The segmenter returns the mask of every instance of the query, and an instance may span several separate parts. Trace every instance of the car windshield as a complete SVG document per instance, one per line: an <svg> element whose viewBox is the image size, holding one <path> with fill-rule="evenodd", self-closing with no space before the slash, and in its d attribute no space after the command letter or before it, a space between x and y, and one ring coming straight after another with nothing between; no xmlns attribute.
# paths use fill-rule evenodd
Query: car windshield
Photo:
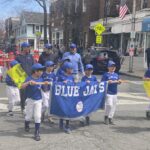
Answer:
<svg viewBox="0 0 150 150"><path fill-rule="evenodd" d="M107 51L103 52L99 52L101 51L97 52L97 56L98 56L102 58L106 58L107 59L109 57Z"/></svg>

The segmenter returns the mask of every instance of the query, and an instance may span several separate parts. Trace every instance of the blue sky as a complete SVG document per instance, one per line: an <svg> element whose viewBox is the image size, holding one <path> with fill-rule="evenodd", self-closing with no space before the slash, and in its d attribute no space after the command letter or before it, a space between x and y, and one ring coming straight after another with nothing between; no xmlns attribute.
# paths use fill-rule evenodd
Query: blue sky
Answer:
<svg viewBox="0 0 150 150"><path fill-rule="evenodd" d="M5 19L9 17L16 16L20 13L21 13L22 10L26 10L39 12L43 12L41 7L33 0L0 0L0 19Z"/></svg>

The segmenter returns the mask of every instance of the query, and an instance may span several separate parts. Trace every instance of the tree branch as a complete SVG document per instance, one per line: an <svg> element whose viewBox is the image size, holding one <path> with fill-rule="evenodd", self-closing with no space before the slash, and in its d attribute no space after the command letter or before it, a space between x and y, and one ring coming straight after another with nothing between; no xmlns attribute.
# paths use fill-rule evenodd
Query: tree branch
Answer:
<svg viewBox="0 0 150 150"><path fill-rule="evenodd" d="M43 9L44 7L43 3L42 5L43 0L35 0Z"/></svg>

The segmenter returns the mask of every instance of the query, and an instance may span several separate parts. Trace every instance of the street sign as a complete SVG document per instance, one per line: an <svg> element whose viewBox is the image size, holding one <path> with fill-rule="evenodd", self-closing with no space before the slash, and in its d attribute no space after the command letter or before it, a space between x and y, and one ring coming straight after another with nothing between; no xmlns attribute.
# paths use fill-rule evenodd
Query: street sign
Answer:
<svg viewBox="0 0 150 150"><path fill-rule="evenodd" d="M102 42L102 36L98 35L97 37L96 35L96 44L101 44Z"/></svg>
<svg viewBox="0 0 150 150"><path fill-rule="evenodd" d="M102 24L99 23L95 25L94 28L95 31L97 35L101 35L106 29Z"/></svg>

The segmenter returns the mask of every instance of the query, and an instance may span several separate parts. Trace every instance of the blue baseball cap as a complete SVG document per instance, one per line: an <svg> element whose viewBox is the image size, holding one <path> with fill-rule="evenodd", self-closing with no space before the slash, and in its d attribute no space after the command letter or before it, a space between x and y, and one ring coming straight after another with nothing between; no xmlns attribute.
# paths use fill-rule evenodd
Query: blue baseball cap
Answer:
<svg viewBox="0 0 150 150"><path fill-rule="evenodd" d="M49 67L54 66L54 62L52 61L46 61L45 66L45 67Z"/></svg>
<svg viewBox="0 0 150 150"><path fill-rule="evenodd" d="M64 70L69 69L73 69L73 64L70 62L65 62L63 66L63 68Z"/></svg>
<svg viewBox="0 0 150 150"><path fill-rule="evenodd" d="M70 48L77 48L76 44L72 43L70 46Z"/></svg>
<svg viewBox="0 0 150 150"><path fill-rule="evenodd" d="M70 58L68 57L63 57L60 61L60 62L69 61L70 61Z"/></svg>
<svg viewBox="0 0 150 150"><path fill-rule="evenodd" d="M14 60L10 62L10 66L12 67L16 65L17 64L19 64L19 62L15 60Z"/></svg>
<svg viewBox="0 0 150 150"><path fill-rule="evenodd" d="M39 63L35 63L32 67L32 71L38 70L42 70L46 67L44 66L43 66Z"/></svg>
<svg viewBox="0 0 150 150"><path fill-rule="evenodd" d="M52 49L52 44L45 44L44 47L48 49Z"/></svg>
<svg viewBox="0 0 150 150"><path fill-rule="evenodd" d="M30 47L30 44L26 42L23 42L21 45L22 48Z"/></svg>
<svg viewBox="0 0 150 150"><path fill-rule="evenodd" d="M85 66L85 70L92 69L93 69L93 65L89 64L88 64Z"/></svg>
<svg viewBox="0 0 150 150"><path fill-rule="evenodd" d="M117 65L114 63L116 62L109 60L111 61L109 61L107 66L110 67Z"/></svg>

